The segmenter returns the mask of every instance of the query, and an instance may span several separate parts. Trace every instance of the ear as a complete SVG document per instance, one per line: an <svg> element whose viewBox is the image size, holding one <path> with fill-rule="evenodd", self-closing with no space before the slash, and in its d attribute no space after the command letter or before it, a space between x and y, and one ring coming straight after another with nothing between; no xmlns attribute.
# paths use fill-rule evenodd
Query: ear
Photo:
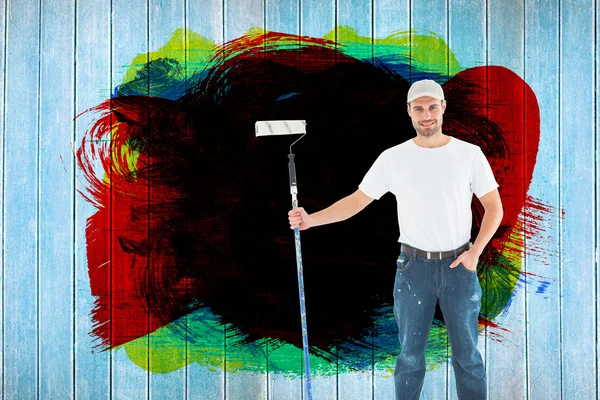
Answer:
<svg viewBox="0 0 600 400"><path fill-rule="evenodd" d="M409 115L410 116L411 116L410 109L410 103L407 103L407 112Z"/></svg>
<svg viewBox="0 0 600 400"><path fill-rule="evenodd" d="M442 110L442 112L443 114L446 108L447 103L446 100L442 100L442 105L441 103Z"/></svg>

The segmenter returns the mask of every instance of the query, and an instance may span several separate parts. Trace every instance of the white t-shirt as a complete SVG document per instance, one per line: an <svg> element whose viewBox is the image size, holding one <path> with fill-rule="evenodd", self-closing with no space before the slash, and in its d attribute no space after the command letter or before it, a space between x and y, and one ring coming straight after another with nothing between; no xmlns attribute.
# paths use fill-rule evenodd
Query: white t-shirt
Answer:
<svg viewBox="0 0 600 400"><path fill-rule="evenodd" d="M389 191L396 196L400 236L398 241L426 251L447 251L457 248L470 240L472 221L471 205L473 193L479 198L498 187L489 163L479 146L452 137L446 145L436 148L426 148L417 145L412 139L388 149L381 153L359 185L359 189L368 196L376 200Z"/></svg>

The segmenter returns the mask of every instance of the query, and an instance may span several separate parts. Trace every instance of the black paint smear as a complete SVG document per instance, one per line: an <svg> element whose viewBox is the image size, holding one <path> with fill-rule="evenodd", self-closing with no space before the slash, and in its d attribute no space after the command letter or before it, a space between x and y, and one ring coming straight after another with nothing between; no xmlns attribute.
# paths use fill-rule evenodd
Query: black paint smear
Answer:
<svg viewBox="0 0 600 400"><path fill-rule="evenodd" d="M265 53L253 48L208 71L202 71L203 78L191 92L176 102L158 103L152 111L149 146L141 134L129 138L153 163L137 172L140 179L151 179L150 187L168 188L157 192L175 195L151 201L151 269L140 271L140 293L148 299L149 310L167 324L203 304L251 342L268 337L302 347L293 234L286 218L291 205L286 157L295 136L255 138L254 123L258 120L285 119L306 119L308 133L295 147L300 206L313 213L354 192L370 166L382 151L416 136L404 103L409 85L401 76L379 65L352 59L330 48L307 46L302 51L276 50ZM382 308L391 306L395 261L399 251L396 201L389 193L350 220L302 232L309 343L318 354L329 359L334 348L353 341L369 348L373 323ZM458 121L469 105L460 103L459 96L445 114L449 121ZM120 240L124 251L146 256L149 244ZM490 129L488 121L470 121L456 129L464 133ZM135 115L134 98L120 97L118 103ZM183 277L192 283L186 290L174 289ZM475 214L473 229L478 227L482 215ZM444 321L438 306L435 318ZM148 272L150 285L145 284Z"/></svg>

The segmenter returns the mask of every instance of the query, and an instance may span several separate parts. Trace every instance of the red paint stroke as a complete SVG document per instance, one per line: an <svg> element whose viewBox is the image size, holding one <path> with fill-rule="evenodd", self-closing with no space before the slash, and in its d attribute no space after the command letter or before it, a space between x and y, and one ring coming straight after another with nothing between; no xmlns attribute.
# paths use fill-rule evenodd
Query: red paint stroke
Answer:
<svg viewBox="0 0 600 400"><path fill-rule="evenodd" d="M513 72L503 67L493 66L483 66L464 70L448 81L443 87L450 107L454 93L466 97L466 102L471 105L470 114L464 117L491 121L502 135L501 140L494 140L491 129L474 135L464 136L460 133L462 121L456 121L448 117L448 130L450 134L480 146L489 161L499 185L499 189L504 209L504 217L502 222L503 232L493 238L482 257L488 261L497 260L497 252L504 251L513 227L517 223L526 201L526 195L531 183L538 152L540 133L539 109L535 95L529 85ZM477 209L475 214L481 218L483 214L479 204L474 202Z"/></svg>
<svg viewBox="0 0 600 400"><path fill-rule="evenodd" d="M93 126L86 134L76 154L78 164L88 182L87 193L79 192L83 197L97 208L96 213L88 218L86 228L86 245L91 292L95 299L92 313L93 323L92 335L101 341L97 346L106 350L146 335L188 313L190 303L194 301L189 288L208 286L208 282L182 276L171 243L161 243L160 229L164 229L161 219L154 210L170 201L176 202L183 194L157 179L151 180L152 157L145 151L139 153L134 171L128 166L133 153L131 139L144 140L153 128L152 122L168 119L179 141L193 141L189 114L183 103L142 96L128 96L110 99L87 111L100 114ZM319 72L332 66L356 60L339 53L333 58L334 43L329 40L270 32L263 35L244 36L216 48L212 63L218 66L212 72L233 69L243 60L261 59L266 56L271 61L298 68L300 60L304 71ZM219 216L205 218L204 223L212 246L227 251L224 244L228 238L217 233L225 224ZM297 49L299 42L304 48L297 58L280 52L267 53L273 49L294 45ZM100 179L93 167L98 160L104 173ZM163 298L150 298L150 292L164 294ZM140 256L139 248L147 248L146 256ZM236 201L232 192L227 201ZM174 210L163 210L170 214ZM207 255L206 263L211 264Z"/></svg>
<svg viewBox="0 0 600 400"><path fill-rule="evenodd" d="M501 343L504 338L504 334L501 332L507 333L511 333L510 330L484 318L480 317L479 320L479 324L484 326L484 328L491 339L500 343Z"/></svg>
<svg viewBox="0 0 600 400"><path fill-rule="evenodd" d="M79 192L98 209L96 213L88 218L86 228L87 253L91 290L96 302L92 311L94 323L93 334L102 341L100 347L114 347L145 335L171 322L152 312L152 306L142 294L141 288L173 279L175 283L169 290L169 298L161 301L163 306L172 300L175 307L179 305L177 299L185 298L185 279L178 281L169 268L175 261L168 252L154 252L153 248L161 237L148 238L160 219L150 213L152 205L167 199L176 200L179 194L170 187L157 180L149 184L149 152L140 152L135 173L128 168L128 160L132 155L130 139L134 137L143 138L149 122L165 113L169 113L173 131L179 134L191 133L185 124L185 108L170 101L154 98L128 97L108 100L89 111L100 112L101 116L83 139L81 147L77 151L77 161L89 183L88 194ZM131 250L135 247L146 247L151 257L141 257ZM100 161L105 175L99 178L92 168L96 160Z"/></svg>

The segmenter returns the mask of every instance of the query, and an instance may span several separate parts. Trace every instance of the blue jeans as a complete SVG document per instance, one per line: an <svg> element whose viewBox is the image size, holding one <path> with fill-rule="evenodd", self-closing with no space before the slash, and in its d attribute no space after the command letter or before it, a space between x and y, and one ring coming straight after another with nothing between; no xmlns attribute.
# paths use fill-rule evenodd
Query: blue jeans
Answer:
<svg viewBox="0 0 600 400"><path fill-rule="evenodd" d="M480 353L477 348L478 328L478 315L480 310L482 292L476 272L469 271L462 263L452 269L448 267L459 254L454 250L454 257L442 259L429 259L419 256L414 253L401 252L397 261L397 269L394 286L394 314L398 326L401 352L397 359L394 377L397 400L418 400L421 392L426 369L425 354L428 337L436 306L438 300L444 316L452 352L452 361L455 373L457 393L459 400L479 400L486 399L486 380L484 364Z"/></svg>

